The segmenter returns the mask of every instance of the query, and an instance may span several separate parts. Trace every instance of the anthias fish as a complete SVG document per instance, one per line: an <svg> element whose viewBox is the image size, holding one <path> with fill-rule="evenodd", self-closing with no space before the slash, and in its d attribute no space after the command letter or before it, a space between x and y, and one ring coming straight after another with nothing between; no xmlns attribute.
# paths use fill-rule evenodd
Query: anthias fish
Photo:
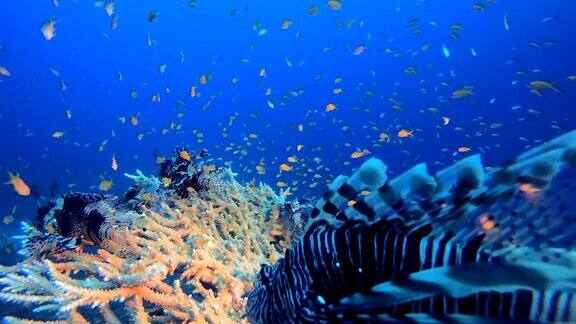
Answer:
<svg viewBox="0 0 576 324"><path fill-rule="evenodd" d="M576 130L524 153L505 165L486 171L478 155L471 156L432 175L428 173L426 164L420 164L392 179L388 179L385 164L374 158L367 161L350 177L338 176L315 206L299 243L285 252L285 257L271 266L263 266L260 273L261 284L248 296L247 315L256 323L409 321L416 322L492 322L498 320L521 322L576 322L576 262L574 214L569 212L570 194L575 189L572 183L557 189L555 177L559 172L568 172L576 163ZM364 196L359 193L366 190L371 192Z"/></svg>

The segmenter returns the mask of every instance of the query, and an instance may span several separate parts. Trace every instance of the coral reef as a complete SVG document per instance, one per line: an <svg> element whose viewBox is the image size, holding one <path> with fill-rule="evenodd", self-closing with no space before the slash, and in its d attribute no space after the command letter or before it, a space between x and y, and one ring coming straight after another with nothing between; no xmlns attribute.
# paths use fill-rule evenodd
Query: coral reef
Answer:
<svg viewBox="0 0 576 324"><path fill-rule="evenodd" d="M430 175L424 162L389 180L385 163L372 157L350 176L338 176L314 206L307 200L287 201L284 193L276 194L270 187L252 182L241 185L229 168L216 167L205 153L193 154L177 149L176 156L162 165L159 179L141 174L127 175L136 182L122 197L77 193L65 194L38 211L38 221L24 226L23 244L26 261L9 267L0 267L0 299L32 310L22 317L15 313L5 318L15 323L45 320L68 322L146 323L185 322L209 323L364 322L399 321L432 322L502 321L569 322L576 321L576 240L574 186L576 158L576 130L532 149L501 167L485 168L479 155L471 156Z"/></svg>
<svg viewBox="0 0 576 324"><path fill-rule="evenodd" d="M297 202L285 207L285 197L278 196L267 185L239 184L227 168L188 171L192 168L188 165L183 172L167 174L175 185L166 186L157 178L144 176L141 172L129 176L137 183L122 197L73 193L64 195L40 211L38 223L24 225L25 233L22 237L27 260L12 267L0 267L0 297L4 302L22 305L31 311L22 319L13 314L5 319L15 322L25 321L98 322L120 323L132 319L139 323L169 322L228 323L247 322L244 317L246 301L245 294L253 289L261 264L272 264L281 257L282 247L293 240L287 226L297 228L290 214L302 207ZM218 183L217 189L207 186L200 188L182 187L182 183L193 183L201 177L207 183ZM183 160L177 156L171 162Z"/></svg>

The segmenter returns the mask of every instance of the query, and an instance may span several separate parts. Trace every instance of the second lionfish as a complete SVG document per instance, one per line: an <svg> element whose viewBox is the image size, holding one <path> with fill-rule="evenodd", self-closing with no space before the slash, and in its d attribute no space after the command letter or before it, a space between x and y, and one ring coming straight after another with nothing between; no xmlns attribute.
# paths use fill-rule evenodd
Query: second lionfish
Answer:
<svg viewBox="0 0 576 324"><path fill-rule="evenodd" d="M263 266L260 275L261 284L249 295L247 314L254 322L376 322L399 321L426 322L492 322L496 320L514 321L565 322L576 321L576 234L574 202L570 200L576 186L570 181L576 161L576 130L530 150L503 166L485 169L479 156L471 156L430 176L424 163L392 179L388 178L385 165L378 159L369 159L350 177L337 177L312 211L303 236L299 243L285 252L285 257L271 266Z"/></svg>

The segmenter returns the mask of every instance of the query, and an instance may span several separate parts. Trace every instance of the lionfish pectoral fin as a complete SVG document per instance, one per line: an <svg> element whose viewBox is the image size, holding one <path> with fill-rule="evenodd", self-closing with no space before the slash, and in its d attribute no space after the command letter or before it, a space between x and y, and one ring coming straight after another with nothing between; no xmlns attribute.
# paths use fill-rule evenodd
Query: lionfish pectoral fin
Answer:
<svg viewBox="0 0 576 324"><path fill-rule="evenodd" d="M495 180L499 180L507 184L516 182L517 183L522 180L534 182L540 182L537 184L541 187L548 185L552 178L558 173L562 166L568 164L572 165L576 164L576 131L572 131L554 139L544 143L521 154L515 159L503 167L498 169L494 172Z"/></svg>
<svg viewBox="0 0 576 324"><path fill-rule="evenodd" d="M380 160L373 158L364 163L350 178L343 176L337 177L323 196L316 204L307 227L321 219L331 221L335 219L342 221L353 219L360 219L372 221L389 213L393 212L407 218L418 218L425 214L428 209L435 208L438 201L444 201L448 203L468 194L473 190L484 190L482 186L486 177L480 156L476 155L462 160L447 168L438 172L435 176L429 174L425 163L417 165L402 174L387 182L386 165ZM367 190L367 195L360 195L362 190ZM347 207L345 202L352 202Z"/></svg>
<svg viewBox="0 0 576 324"><path fill-rule="evenodd" d="M519 155L514 161L522 161L535 156L540 155L545 152L553 150L559 148L576 149L576 129L544 143L529 150Z"/></svg>
<svg viewBox="0 0 576 324"><path fill-rule="evenodd" d="M386 315L378 315L376 321L386 323L391 323L406 322L415 323L438 324L454 323L479 324L488 324L509 323L509 321L494 319L496 318L470 315L456 314L443 314L439 315L435 314L415 313L408 313L399 318Z"/></svg>
<svg viewBox="0 0 576 324"><path fill-rule="evenodd" d="M484 292L496 292L501 293L512 292L523 289L536 291L559 290L573 291L576 287L576 269L558 265L541 262L521 262L517 263L481 263L434 268L414 273L404 280L397 282L388 281L374 286L367 295L359 293L343 298L335 309L341 308L358 312L384 308L439 295L454 298L461 298Z"/></svg>
<svg viewBox="0 0 576 324"><path fill-rule="evenodd" d="M380 160L372 158L363 164L356 170L352 176L348 177L342 175L337 177L329 186L327 190L317 202L309 220L306 226L306 230L314 223L323 220L330 221L337 217L338 212L343 211L342 207L345 203L357 198L361 191L365 189L370 191L375 190L384 185L388 178L386 174L387 166Z"/></svg>
<svg viewBox="0 0 576 324"><path fill-rule="evenodd" d="M457 162L450 166L437 172L435 176L438 183L438 190L434 196L434 200L445 198L453 193L455 186L459 184L461 185L465 184L472 187L469 189L477 189L483 183L486 176L480 155L473 155Z"/></svg>

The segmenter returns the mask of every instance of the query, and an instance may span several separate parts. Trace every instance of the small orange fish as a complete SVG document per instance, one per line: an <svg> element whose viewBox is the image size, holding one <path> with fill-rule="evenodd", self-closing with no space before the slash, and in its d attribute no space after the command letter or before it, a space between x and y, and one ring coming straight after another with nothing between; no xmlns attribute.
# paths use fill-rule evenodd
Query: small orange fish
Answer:
<svg viewBox="0 0 576 324"><path fill-rule="evenodd" d="M8 172L9 179L8 180L5 184L11 184L16 192L18 194L22 196L26 196L30 195L31 190L30 189L26 183L20 178L19 174L14 175L10 172Z"/></svg>
<svg viewBox="0 0 576 324"><path fill-rule="evenodd" d="M481 227L484 231L489 231L495 227L496 223L492 220L490 216L486 214L483 214L479 219L478 221Z"/></svg>
<svg viewBox="0 0 576 324"><path fill-rule="evenodd" d="M363 156L370 153L367 149L363 150L356 151L351 154L351 158L355 159Z"/></svg>
<svg viewBox="0 0 576 324"><path fill-rule="evenodd" d="M285 163L284 163L280 165L279 168L282 171L287 171L285 172L292 171L292 167Z"/></svg>
<svg viewBox="0 0 576 324"><path fill-rule="evenodd" d="M187 161L191 161L191 157L189 153L187 151L183 150L184 151L180 151L179 156L183 159Z"/></svg>
<svg viewBox="0 0 576 324"><path fill-rule="evenodd" d="M287 19L282 22L281 28L285 30L289 28L293 23L293 21L289 19Z"/></svg>
<svg viewBox="0 0 576 324"><path fill-rule="evenodd" d="M462 146L463 147L459 147L458 150L459 153L466 153L471 151L471 148L470 147Z"/></svg>
<svg viewBox="0 0 576 324"><path fill-rule="evenodd" d="M336 109L336 106L332 103L330 103L326 105L325 110L327 112L328 112L332 111Z"/></svg>
<svg viewBox="0 0 576 324"><path fill-rule="evenodd" d="M413 136L413 131L409 131L405 129L401 129L397 134L397 136L401 138L405 138Z"/></svg>
<svg viewBox="0 0 576 324"><path fill-rule="evenodd" d="M113 155L112 158L112 162L111 166L114 171L117 171L118 169L118 163L115 157L115 155Z"/></svg>
<svg viewBox="0 0 576 324"><path fill-rule="evenodd" d="M533 195L536 194L541 191L541 190L533 186L532 184L528 183L524 183L519 186L520 191L521 191L529 195Z"/></svg>

